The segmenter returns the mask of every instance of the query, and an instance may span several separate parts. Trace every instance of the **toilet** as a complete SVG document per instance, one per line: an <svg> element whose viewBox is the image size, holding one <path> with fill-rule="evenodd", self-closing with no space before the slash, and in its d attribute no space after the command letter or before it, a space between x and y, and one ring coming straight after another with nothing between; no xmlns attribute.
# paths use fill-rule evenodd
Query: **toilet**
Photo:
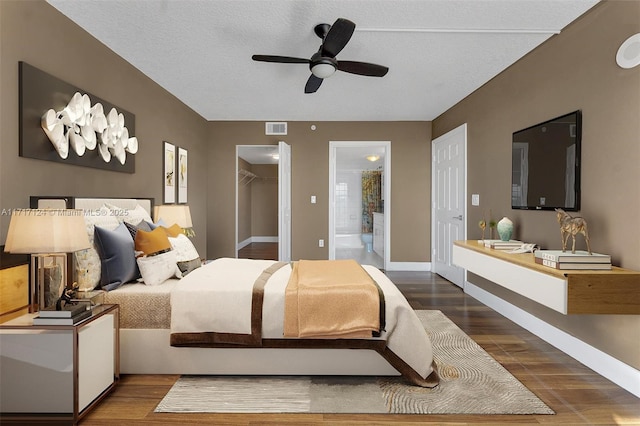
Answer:
<svg viewBox="0 0 640 426"><path fill-rule="evenodd" d="M361 236L362 242L365 243L367 252L372 252L372 243L373 237L372 239L373 234L371 233L362 233Z"/></svg>

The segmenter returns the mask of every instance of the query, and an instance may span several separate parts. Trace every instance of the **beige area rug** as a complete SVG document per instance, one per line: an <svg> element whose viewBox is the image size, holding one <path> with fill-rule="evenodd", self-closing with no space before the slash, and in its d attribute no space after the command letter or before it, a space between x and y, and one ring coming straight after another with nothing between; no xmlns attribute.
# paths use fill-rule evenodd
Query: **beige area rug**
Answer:
<svg viewBox="0 0 640 426"><path fill-rule="evenodd" d="M417 414L555 414L550 408L523 385L441 312L433 310L415 311L429 335L434 349L434 358L438 365L441 381L435 389L429 389L408 385L401 377L303 376L182 376L156 408L155 412L270 413L365 413L369 414L388 413Z"/></svg>

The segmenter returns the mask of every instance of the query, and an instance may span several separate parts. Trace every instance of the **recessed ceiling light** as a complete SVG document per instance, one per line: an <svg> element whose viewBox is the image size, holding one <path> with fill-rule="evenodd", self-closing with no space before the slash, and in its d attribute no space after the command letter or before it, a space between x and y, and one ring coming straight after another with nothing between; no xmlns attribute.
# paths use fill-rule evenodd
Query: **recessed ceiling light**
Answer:
<svg viewBox="0 0 640 426"><path fill-rule="evenodd" d="M622 68L628 69L640 65L640 32L631 36L624 41L621 45L617 52L616 59L617 64Z"/></svg>
<svg viewBox="0 0 640 426"><path fill-rule="evenodd" d="M368 160L372 162L379 160L380 156L378 155L369 155L365 158Z"/></svg>

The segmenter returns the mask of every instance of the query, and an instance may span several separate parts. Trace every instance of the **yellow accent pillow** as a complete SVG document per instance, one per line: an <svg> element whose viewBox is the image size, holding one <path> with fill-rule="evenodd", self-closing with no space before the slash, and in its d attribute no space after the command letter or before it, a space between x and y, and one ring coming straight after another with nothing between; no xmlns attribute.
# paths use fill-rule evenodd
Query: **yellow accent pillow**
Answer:
<svg viewBox="0 0 640 426"><path fill-rule="evenodd" d="M172 249L171 244L168 238L165 230L159 227L151 231L146 231L139 229L136 234L134 243L136 252L141 252L145 255L152 255L162 253Z"/></svg>
<svg viewBox="0 0 640 426"><path fill-rule="evenodd" d="M180 234L184 234L184 230L177 224L175 224L168 228L162 227L165 231L168 236L174 238L178 237Z"/></svg>

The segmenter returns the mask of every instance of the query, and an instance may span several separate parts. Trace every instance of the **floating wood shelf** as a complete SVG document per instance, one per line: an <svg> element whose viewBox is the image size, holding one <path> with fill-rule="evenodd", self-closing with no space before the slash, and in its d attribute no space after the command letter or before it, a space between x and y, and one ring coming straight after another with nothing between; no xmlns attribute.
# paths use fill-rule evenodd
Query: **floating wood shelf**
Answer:
<svg viewBox="0 0 640 426"><path fill-rule="evenodd" d="M486 248L476 240L454 241L453 252L453 263L512 291L564 314L623 314L640 315L640 272L614 267L610 270L557 270L535 263L533 253L510 254L499 250Z"/></svg>

